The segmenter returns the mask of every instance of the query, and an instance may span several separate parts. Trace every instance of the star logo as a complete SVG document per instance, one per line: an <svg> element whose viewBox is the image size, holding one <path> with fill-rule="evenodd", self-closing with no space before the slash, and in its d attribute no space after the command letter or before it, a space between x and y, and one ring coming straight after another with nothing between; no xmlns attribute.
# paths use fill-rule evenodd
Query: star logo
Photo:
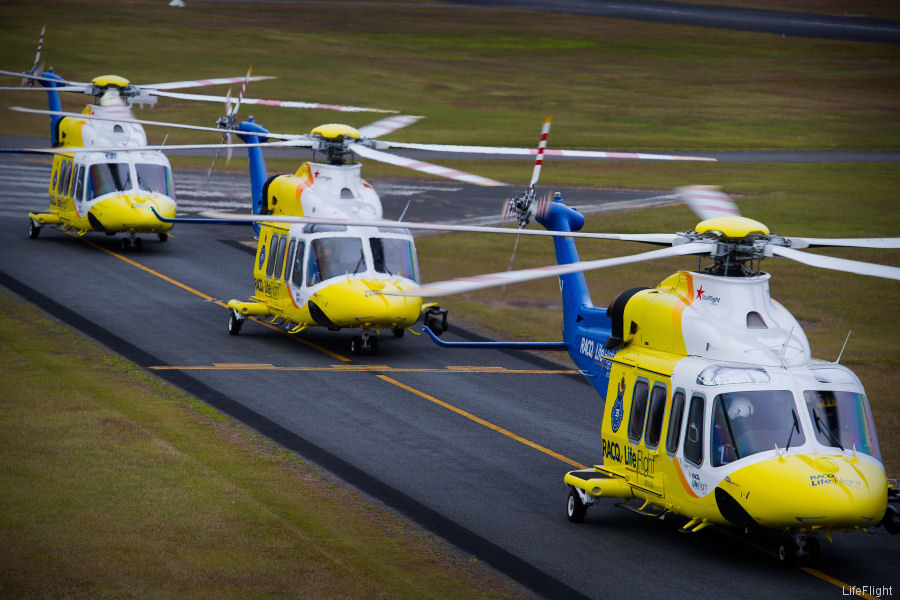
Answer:
<svg viewBox="0 0 900 600"><path fill-rule="evenodd" d="M314 174L314 178L317 178L319 175L319 170L316 170Z"/></svg>
<svg viewBox="0 0 900 600"><path fill-rule="evenodd" d="M702 284L701 286L697 291L697 299L703 298L702 297L702 295L704 291L702 288Z"/></svg>

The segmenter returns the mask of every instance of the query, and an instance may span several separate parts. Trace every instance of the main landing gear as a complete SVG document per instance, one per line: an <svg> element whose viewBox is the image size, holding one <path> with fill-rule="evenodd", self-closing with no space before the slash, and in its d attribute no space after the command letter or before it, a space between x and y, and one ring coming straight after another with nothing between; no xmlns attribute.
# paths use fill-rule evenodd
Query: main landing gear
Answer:
<svg viewBox="0 0 900 600"><path fill-rule="evenodd" d="M247 318L241 315L236 311L232 309L229 313L228 328L228 334L235 336L239 334L243 323Z"/></svg>
<svg viewBox="0 0 900 600"><path fill-rule="evenodd" d="M121 240L121 251L127 251L132 249L135 251L140 252L142 249L142 237L130 236L132 237L123 237Z"/></svg>

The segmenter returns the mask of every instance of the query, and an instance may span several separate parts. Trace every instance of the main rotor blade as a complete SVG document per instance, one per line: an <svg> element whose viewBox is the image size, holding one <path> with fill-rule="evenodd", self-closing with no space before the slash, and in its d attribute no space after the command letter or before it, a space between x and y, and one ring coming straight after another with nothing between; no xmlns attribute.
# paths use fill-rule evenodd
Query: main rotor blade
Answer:
<svg viewBox="0 0 900 600"><path fill-rule="evenodd" d="M398 115L379 120L364 126L358 129L360 136L364 138L373 139L412 124L423 118L422 116L402 115Z"/></svg>
<svg viewBox="0 0 900 600"><path fill-rule="evenodd" d="M696 242L627 256L591 261L582 261L570 264L495 273L491 274L460 278L428 284L421 287L400 292L390 292L389 295L428 297L442 296L490 288L544 278L657 259L694 254L707 254L715 251L715 244Z"/></svg>
<svg viewBox="0 0 900 600"><path fill-rule="evenodd" d="M33 87L11 86L6 86L0 87L0 90L7 91L22 91L45 92L51 91L62 92L84 92L87 88L78 86L70 86L50 87Z"/></svg>
<svg viewBox="0 0 900 600"><path fill-rule="evenodd" d="M250 214L244 215L214 211L202 213L212 219L232 219L242 222L277 222L319 224L368 227L382 227L423 230L477 233L487 233L511 235L524 235L550 237L566 237L592 239L631 241L671 245L678 236L674 234L627 234L553 231L540 229L526 229L474 226L383 220L367 220L320 217L304 217L280 215L258 215Z"/></svg>
<svg viewBox="0 0 900 600"><path fill-rule="evenodd" d="M50 154L63 154L93 152L128 152L151 151L162 151L192 149L209 149L226 148L230 145L217 143L219 144L199 144L165 145L121 146L60 147L50 148L35 148L15 149L15 152ZM233 147L247 147L251 146L262 147L311 147L313 143L303 140L288 140L288 141L256 143L229 144Z"/></svg>
<svg viewBox="0 0 900 600"><path fill-rule="evenodd" d="M484 177L404 157L372 149L360 144L353 144L353 151L362 156L378 161L451 179L484 186L503 186L507 184Z"/></svg>
<svg viewBox="0 0 900 600"><path fill-rule="evenodd" d="M257 81L275 79L275 76L253 76L248 78L243 76L239 77L218 78L199 80L171 82L152 84L143 84L136 86L146 90L167 90L206 86L218 85L242 82L246 80L249 81Z"/></svg>
<svg viewBox="0 0 900 600"><path fill-rule="evenodd" d="M294 101L278 101L248 98L244 98L242 102L245 104L255 104L278 107L312 109L322 109L346 112L365 112L388 113L397 113L400 111L372 108L314 103ZM168 97L178 99L205 101L217 102L221 103L225 100L225 96L217 96L172 92L153 90L146 90L151 94L163 97Z"/></svg>
<svg viewBox="0 0 900 600"><path fill-rule="evenodd" d="M724 216L739 216L740 212L734 202L716 186L695 185L676 188L675 192L701 220Z"/></svg>
<svg viewBox="0 0 900 600"><path fill-rule="evenodd" d="M538 150L534 148L527 148L457 145L408 143L400 142L385 142L392 148L427 150L433 151L484 154L531 155L537 154ZM581 158L657 160L679 160L708 161L715 162L716 158L706 157L666 155L660 154L610 152L601 151L546 149L543 156L559 156Z"/></svg>
<svg viewBox="0 0 900 600"><path fill-rule="evenodd" d="M812 254L788 248L770 245L768 248L772 254L788 258L807 265L817 267L891 279L900 280L900 268L826 256Z"/></svg>
<svg viewBox="0 0 900 600"><path fill-rule="evenodd" d="M795 237L791 236L786 238L792 242L792 248L797 249L809 247L855 247L868 248L895 249L900 248L900 238L817 238Z"/></svg>
<svg viewBox="0 0 900 600"><path fill-rule="evenodd" d="M86 83L69 80L58 79L29 74L22 72L14 72L0 69L0 75L8 75L16 77L22 77L39 81L42 81L60 84L68 86L77 86L83 88L90 86Z"/></svg>
<svg viewBox="0 0 900 600"><path fill-rule="evenodd" d="M13 111L44 115L63 116L85 119L102 120L137 124L141 125L158 126L203 131L215 132L220 134L225 133L244 134L249 133L239 130L224 130L220 128L154 121L142 119L111 117L102 115L26 108L22 107L9 107ZM288 134L266 133L265 137L287 140L303 140L307 134L296 135Z"/></svg>

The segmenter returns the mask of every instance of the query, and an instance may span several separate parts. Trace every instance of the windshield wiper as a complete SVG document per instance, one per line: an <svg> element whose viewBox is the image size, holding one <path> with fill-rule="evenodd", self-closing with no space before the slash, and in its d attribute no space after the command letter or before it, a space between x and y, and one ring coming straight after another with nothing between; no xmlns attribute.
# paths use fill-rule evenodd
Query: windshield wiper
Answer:
<svg viewBox="0 0 900 600"><path fill-rule="evenodd" d="M830 429L819 416L817 410L813 409L814 420L817 428L820 432L824 433L827 437L843 451L846 450Z"/></svg>
<svg viewBox="0 0 900 600"><path fill-rule="evenodd" d="M792 408L792 413L793 423L789 437L785 449L785 453L790 447L790 445L793 434L796 431L798 434L800 432L800 428L797 414L794 408Z"/></svg>
<svg viewBox="0 0 900 600"><path fill-rule="evenodd" d="M359 268L364 264L364 255L361 250L361 252L360 257L358 262L355 267L353 273L355 274L359 272Z"/></svg>

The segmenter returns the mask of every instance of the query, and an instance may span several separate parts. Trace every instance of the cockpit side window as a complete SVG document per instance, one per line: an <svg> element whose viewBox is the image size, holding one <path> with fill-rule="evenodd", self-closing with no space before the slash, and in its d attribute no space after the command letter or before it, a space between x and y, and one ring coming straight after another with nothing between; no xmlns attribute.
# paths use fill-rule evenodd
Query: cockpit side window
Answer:
<svg viewBox="0 0 900 600"><path fill-rule="evenodd" d="M58 183L59 183L57 193L61 195L66 195L68 191L69 183L69 177L71 166L71 162L65 159L62 164L62 168Z"/></svg>
<svg viewBox="0 0 900 600"><path fill-rule="evenodd" d="M311 286L331 278L349 274L363 273L367 268L361 239L349 237L333 237L331 238L318 238L311 241L309 248L306 277L307 285Z"/></svg>
<svg viewBox="0 0 900 600"><path fill-rule="evenodd" d="M702 464L703 454L703 441L705 400L703 396L696 395L692 397L689 411L687 429L683 449L685 458L698 465Z"/></svg>
<svg viewBox="0 0 900 600"><path fill-rule="evenodd" d="M266 266L266 276L272 278L275 268L277 253L277 248L279 236L273 232L270 242L268 253L268 258Z"/></svg>
<svg viewBox="0 0 900 600"><path fill-rule="evenodd" d="M118 191L125 191L131 189L131 177L128 163L98 163L90 166L88 181L88 189L89 199L94 199L104 195Z"/></svg>
<svg viewBox="0 0 900 600"><path fill-rule="evenodd" d="M293 263L293 267L291 276L291 280L295 286L300 287L303 283L303 264L305 242L301 240L297 241L295 256Z"/></svg>
<svg viewBox="0 0 900 600"><path fill-rule="evenodd" d="M83 183L84 173L85 169L83 165L78 165L76 173L75 181L72 192L72 196L75 201L81 201L83 197L83 190L84 186Z"/></svg>
<svg viewBox="0 0 900 600"><path fill-rule="evenodd" d="M813 425L817 441L826 446L847 449L854 449L881 460L880 450L867 400L863 394L852 392L824 390L809 390L804 392L804 399Z"/></svg>
<svg viewBox="0 0 900 600"><path fill-rule="evenodd" d="M418 268L415 249L411 241L397 238L371 238L369 241L374 263L374 268L377 272L403 277L418 282Z"/></svg>
<svg viewBox="0 0 900 600"><path fill-rule="evenodd" d="M648 390L648 383L639 379L635 384L634 388L628 427L628 436L630 440L636 443L640 441L642 435L647 408Z"/></svg>

